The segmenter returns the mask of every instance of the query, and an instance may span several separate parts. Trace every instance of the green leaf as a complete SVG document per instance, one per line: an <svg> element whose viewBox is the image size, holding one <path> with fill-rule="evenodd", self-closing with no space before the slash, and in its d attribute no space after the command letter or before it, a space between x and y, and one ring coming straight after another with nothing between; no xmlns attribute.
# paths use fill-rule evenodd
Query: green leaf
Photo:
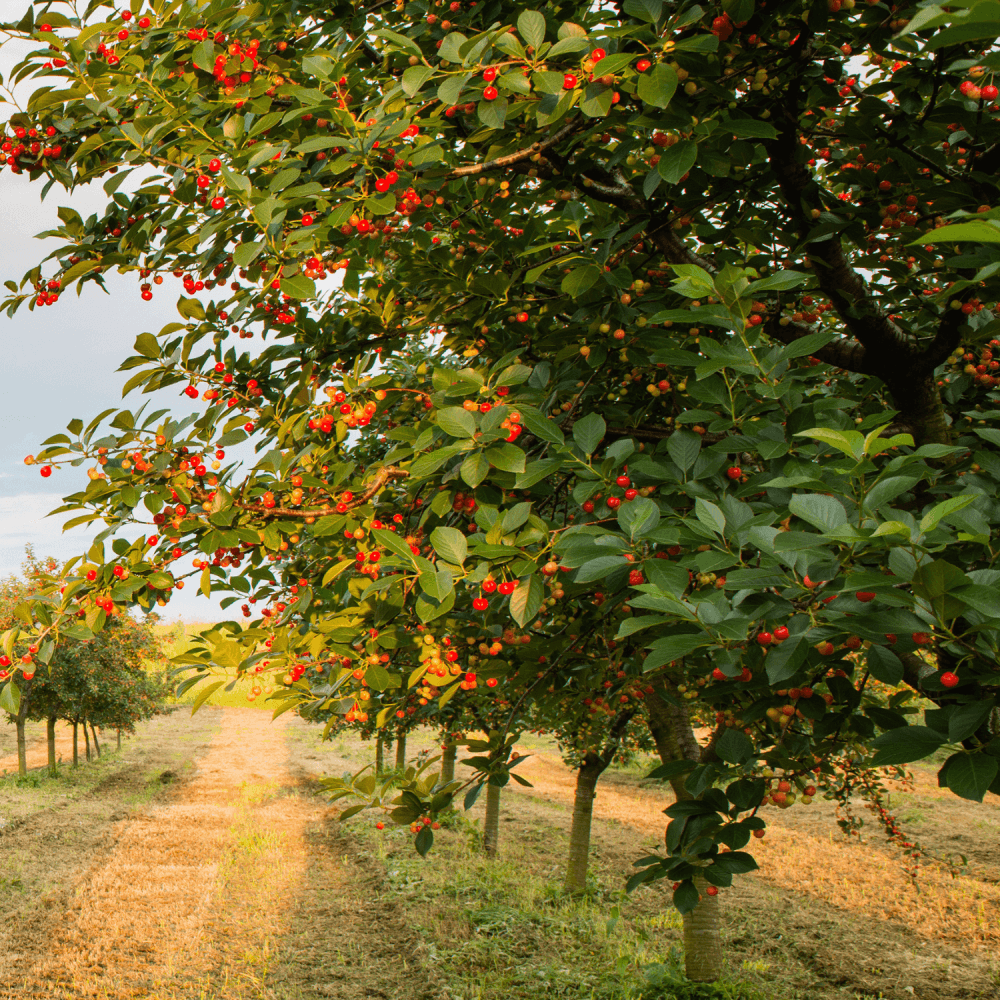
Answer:
<svg viewBox="0 0 1000 1000"><path fill-rule="evenodd" d="M523 473L518 474L514 484L516 489L526 489L547 478L563 465L563 460L558 458L537 460L529 463Z"/></svg>
<svg viewBox="0 0 1000 1000"><path fill-rule="evenodd" d="M597 413L590 413L574 423L572 431L575 442L586 455L592 455L606 433L606 423Z"/></svg>
<svg viewBox="0 0 1000 1000"><path fill-rule="evenodd" d="M953 743L959 743L973 735L988 718L995 702L992 698L985 698L957 706L948 719L948 740Z"/></svg>
<svg viewBox="0 0 1000 1000"><path fill-rule="evenodd" d="M290 277L283 277L280 281L280 290L282 294L286 294L297 299L312 299L316 297L316 287L314 281L300 273Z"/></svg>
<svg viewBox="0 0 1000 1000"><path fill-rule="evenodd" d="M871 761L872 766L880 766L907 763L923 759L931 755L946 742L946 738L928 727L920 726L908 726L888 731L875 739L871 746L877 751Z"/></svg>
<svg viewBox="0 0 1000 1000"><path fill-rule="evenodd" d="M665 63L657 63L648 71L640 75L638 85L638 97L645 103L660 108L665 108L670 102L676 90L678 83L676 72Z"/></svg>
<svg viewBox="0 0 1000 1000"><path fill-rule="evenodd" d="M435 71L431 67L420 65L408 67L404 72L402 78L402 88L407 97L414 97L427 81L433 76Z"/></svg>
<svg viewBox="0 0 1000 1000"><path fill-rule="evenodd" d="M543 414L536 410L526 407L521 409L522 423L532 434L544 441L562 445L564 441L564 436L561 429L552 417L547 414Z"/></svg>
<svg viewBox="0 0 1000 1000"><path fill-rule="evenodd" d="M515 589L510 596L510 614L519 627L523 627L534 619L540 609L544 594L544 585L540 577L534 574L520 579Z"/></svg>
<svg viewBox="0 0 1000 1000"><path fill-rule="evenodd" d="M432 531L430 537L431 543L438 555L446 561L455 565L463 565L468 553L468 544L465 535L458 528L439 526Z"/></svg>
<svg viewBox="0 0 1000 1000"><path fill-rule="evenodd" d="M744 874L758 869L758 865L751 855L738 851L727 851L716 856L711 866L729 874Z"/></svg>
<svg viewBox="0 0 1000 1000"><path fill-rule="evenodd" d="M926 533L936 528L942 519L948 515L963 509L973 503L977 497L973 494L968 494L963 496L951 497L937 504L921 518L919 527L921 532Z"/></svg>
<svg viewBox="0 0 1000 1000"><path fill-rule="evenodd" d="M657 170L665 182L675 185L694 165L697 159L698 151L697 144L690 140L683 140L664 150L658 163Z"/></svg>
<svg viewBox="0 0 1000 1000"><path fill-rule="evenodd" d="M638 497L633 500L622 504L618 511L617 520L620 527L634 541L655 530L659 522L660 516L659 509L656 503L648 498Z"/></svg>
<svg viewBox="0 0 1000 1000"><path fill-rule="evenodd" d="M477 104L477 116L485 128L497 130L504 128L509 103L505 97L499 97L492 101L482 100Z"/></svg>
<svg viewBox="0 0 1000 1000"><path fill-rule="evenodd" d="M16 716L19 712L20 700L20 691L14 680L9 680L0 686L0 710L5 712L12 716Z"/></svg>
<svg viewBox="0 0 1000 1000"><path fill-rule="evenodd" d="M491 447L485 451L485 456L491 465L500 470L507 472L520 473L524 471L526 466L525 452L511 443Z"/></svg>
<svg viewBox="0 0 1000 1000"><path fill-rule="evenodd" d="M726 519L721 509L715 504L698 497L695 502L695 513L698 520L720 535L724 534Z"/></svg>
<svg viewBox="0 0 1000 1000"><path fill-rule="evenodd" d="M947 759L939 772L939 780L944 780L949 788L958 796L974 801L982 802L985 794L996 777L1000 763L996 758L986 753L957 753Z"/></svg>
<svg viewBox="0 0 1000 1000"><path fill-rule="evenodd" d="M904 669L901 660L890 650L883 646L872 645L866 655L866 665L875 679L885 684L895 686L903 680Z"/></svg>
<svg viewBox="0 0 1000 1000"><path fill-rule="evenodd" d="M697 460L702 445L701 436L691 431L678 430L671 435L667 442L667 451L671 459L678 465L682 472L686 472L691 469Z"/></svg>
<svg viewBox="0 0 1000 1000"><path fill-rule="evenodd" d="M658 22L662 12L662 0L624 0L623 7L624 12L640 20L654 24Z"/></svg>
<svg viewBox="0 0 1000 1000"><path fill-rule="evenodd" d="M751 282L744 293L744 297L750 297L764 291L784 291L799 287L811 277L807 273L788 270L784 270L767 276Z"/></svg>
<svg viewBox="0 0 1000 1000"><path fill-rule="evenodd" d="M437 412L437 424L447 433L453 437L462 438L470 438L476 433L476 423L473 414L462 407L448 407Z"/></svg>
<svg viewBox="0 0 1000 1000"><path fill-rule="evenodd" d="M560 288L563 293L575 298L587 291L596 283L601 273L601 269L595 265L589 264L573 270L563 278Z"/></svg>
<svg viewBox="0 0 1000 1000"><path fill-rule="evenodd" d="M544 15L537 11L526 10L521 12L517 20L517 30L526 43L536 49L544 42L546 27Z"/></svg>
<svg viewBox="0 0 1000 1000"><path fill-rule="evenodd" d="M260 254L265 247L265 243L262 241L252 243L241 243L237 245L233 252L233 258L234 262L237 266L245 268Z"/></svg>
<svg viewBox="0 0 1000 1000"><path fill-rule="evenodd" d="M733 728L726 728L715 744L715 751L722 760L735 764L743 764L750 760L754 752L753 742L741 731Z"/></svg>
<svg viewBox="0 0 1000 1000"><path fill-rule="evenodd" d="M831 531L847 523L847 516L843 506L835 498L820 494L795 494L790 498L789 505L790 512L823 531Z"/></svg>
<svg viewBox="0 0 1000 1000"><path fill-rule="evenodd" d="M776 128L770 123L753 119L730 119L720 123L722 129L730 132L735 136L739 138L768 139L775 139L779 136Z"/></svg>
<svg viewBox="0 0 1000 1000"><path fill-rule="evenodd" d="M911 241L910 245L937 243L946 242L969 241L983 243L1000 243L1000 227L984 220L974 220L967 222L944 226L930 231Z"/></svg>
<svg viewBox="0 0 1000 1000"><path fill-rule="evenodd" d="M463 462L460 471L460 475L467 485L476 488L485 480L489 472L490 466L489 461L482 452L478 451L469 454Z"/></svg>
<svg viewBox="0 0 1000 1000"><path fill-rule="evenodd" d="M651 651L644 660L643 670L647 672L658 667L684 657L700 647L706 645L710 640L706 633L689 633L664 637L655 641L650 647Z"/></svg>

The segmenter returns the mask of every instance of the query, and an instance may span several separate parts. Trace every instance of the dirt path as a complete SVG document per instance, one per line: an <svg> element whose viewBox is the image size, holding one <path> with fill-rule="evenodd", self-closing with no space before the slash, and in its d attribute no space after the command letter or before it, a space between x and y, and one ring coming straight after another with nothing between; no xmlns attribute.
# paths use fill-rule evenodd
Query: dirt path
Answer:
<svg viewBox="0 0 1000 1000"><path fill-rule="evenodd" d="M266 958L269 938L280 931L284 896L296 884L305 866L302 834L308 810L299 799L278 793L286 786L282 720L272 723L269 714L250 709L227 709L222 713L220 729L191 779L180 783L171 801L155 804L136 817L118 822L112 849L97 860L75 885L67 912L50 924L43 952L24 940L9 942L3 970L17 986L4 997L169 997L195 995L198 988L239 965L241 974ZM257 877L271 874L279 859L282 879Z"/></svg>

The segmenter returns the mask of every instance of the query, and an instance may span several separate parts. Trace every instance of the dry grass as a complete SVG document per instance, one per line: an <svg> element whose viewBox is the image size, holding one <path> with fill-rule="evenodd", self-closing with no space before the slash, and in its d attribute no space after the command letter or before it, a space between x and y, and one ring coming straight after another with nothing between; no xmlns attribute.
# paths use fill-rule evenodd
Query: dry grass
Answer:
<svg viewBox="0 0 1000 1000"><path fill-rule="evenodd" d="M936 866L923 868L916 883L902 872L900 857L880 848L877 842L863 846L840 837L832 816L832 806L816 804L784 811L768 810L768 835L752 847L761 867L759 877L777 886L807 894L834 907L877 920L899 920L927 938L959 942L972 949L1000 947L1000 886L967 875L954 878ZM666 823L662 810L673 798L668 792L617 786L604 780L599 786L593 815L624 824L661 841ZM518 769L535 787L516 791L538 796L570 805L576 777L556 756L538 752ZM995 798L979 807L967 806L1000 814L1000 801ZM921 795L928 782L920 780ZM812 822L805 826L804 812Z"/></svg>
<svg viewBox="0 0 1000 1000"><path fill-rule="evenodd" d="M301 835L306 809L298 800L260 793L284 784L283 724L252 710L227 710L220 730L196 774L173 800L123 822L110 853L100 858L77 884L69 913L54 927L47 951L19 973L18 997L168 1000L177 997L252 997L268 957L268 938L279 930L284 896L305 866ZM15 966L19 956L5 956Z"/></svg>

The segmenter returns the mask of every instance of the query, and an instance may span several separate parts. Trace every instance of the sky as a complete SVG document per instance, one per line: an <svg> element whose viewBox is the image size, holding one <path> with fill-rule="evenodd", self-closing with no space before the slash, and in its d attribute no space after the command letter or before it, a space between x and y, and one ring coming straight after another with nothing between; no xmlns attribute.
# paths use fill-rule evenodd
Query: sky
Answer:
<svg viewBox="0 0 1000 1000"><path fill-rule="evenodd" d="M40 476L38 467L24 466L25 455L38 453L42 441L64 430L73 417L88 421L109 407L135 408L146 399L179 413L189 413L192 407L177 387L146 396L132 394L124 402L120 390L131 373L115 371L130 354L137 335L157 331L177 318L178 283L169 278L149 302L141 301L136 274L120 275L113 271L106 273L109 296L89 282L79 299L74 288L55 304L29 311L25 303L11 319L0 312L0 349L5 377L0 409L0 576L19 571L26 543L33 544L37 555L66 559L86 551L95 528L62 531L62 522L74 514L45 516L62 503L62 497L86 487L86 466L58 468L48 480ZM60 241L36 239L36 233L58 226L57 207L70 204L85 218L107 202L100 181L69 194L56 184L41 202L42 181L30 182L25 175L15 176L5 166L0 172L0 281L19 281L29 268L39 262ZM163 611L166 620L209 621L232 617L192 588L176 593ZM0 0L0 21L17 20L27 7L27 0ZM19 56L9 42L0 49L0 71L5 81ZM0 122L6 121L15 109L0 102ZM28 89L22 86L14 93L20 100Z"/></svg>

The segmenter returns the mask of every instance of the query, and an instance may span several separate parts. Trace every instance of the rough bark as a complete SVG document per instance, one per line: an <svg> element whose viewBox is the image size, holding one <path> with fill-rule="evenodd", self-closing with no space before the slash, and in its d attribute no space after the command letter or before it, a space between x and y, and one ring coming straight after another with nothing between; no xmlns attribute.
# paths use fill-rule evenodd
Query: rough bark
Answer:
<svg viewBox="0 0 1000 1000"><path fill-rule="evenodd" d="M382 734L378 733L376 740L375 772L378 776L384 769L384 754L385 746Z"/></svg>
<svg viewBox="0 0 1000 1000"><path fill-rule="evenodd" d="M714 982L720 977L723 961L723 951L720 934L721 915L718 896L706 895L707 882L700 876L695 876L694 883L702 897L695 909L683 917L683 934L685 953L685 970L687 978L694 982Z"/></svg>
<svg viewBox="0 0 1000 1000"><path fill-rule="evenodd" d="M443 751L442 758L440 780L440 784L444 785L454 780L455 774L455 766L457 755L457 746L449 745Z"/></svg>
<svg viewBox="0 0 1000 1000"><path fill-rule="evenodd" d="M570 847L564 889L569 894L578 895L585 892L591 830L593 803L597 781L607 765L597 754L588 754L577 771L577 775L570 841Z"/></svg>
<svg viewBox="0 0 1000 1000"><path fill-rule="evenodd" d="M496 858L498 846L499 814L501 787L497 785L487 784L486 791L486 808L483 831L483 846L484 854L489 858Z"/></svg>
<svg viewBox="0 0 1000 1000"><path fill-rule="evenodd" d="M395 765L396 769L401 770L405 769L406 763L406 734L399 736L396 743L396 752Z"/></svg>
<svg viewBox="0 0 1000 1000"><path fill-rule="evenodd" d="M56 716L50 716L47 720L47 744L48 768L50 775L57 776L57 769L55 745L55 734Z"/></svg>
<svg viewBox="0 0 1000 1000"><path fill-rule="evenodd" d="M16 731L17 750L18 760L18 772L20 777L25 777L27 772L26 763L25 719L19 717L15 719Z"/></svg>
<svg viewBox="0 0 1000 1000"><path fill-rule="evenodd" d="M688 979L695 982L714 982L722 975L723 951L720 933L721 916L718 896L708 896L705 892L706 882L697 876L694 880L702 899L694 909L682 917L685 952L685 971ZM654 693L647 696L650 731L663 763L683 759L699 763L704 755L694 735L686 708L682 705L672 705ZM669 779L677 800L689 800L694 797L685 785L685 775Z"/></svg>
<svg viewBox="0 0 1000 1000"><path fill-rule="evenodd" d="M91 722L91 730L97 758L100 759L101 755L101 749L98 740L96 726Z"/></svg>

